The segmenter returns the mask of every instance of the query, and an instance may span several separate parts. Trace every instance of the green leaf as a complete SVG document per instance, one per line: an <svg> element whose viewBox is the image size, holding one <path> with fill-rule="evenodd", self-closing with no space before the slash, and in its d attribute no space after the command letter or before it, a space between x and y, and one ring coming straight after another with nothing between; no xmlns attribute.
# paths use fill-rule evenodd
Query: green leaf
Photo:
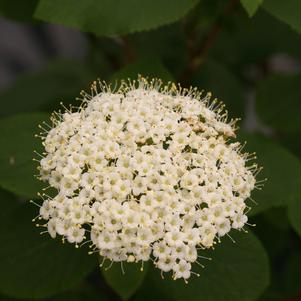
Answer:
<svg viewBox="0 0 301 301"><path fill-rule="evenodd" d="M223 13L229 4L229 1L225 0L214 0L216 1L208 0L200 0L200 3L192 13L192 14L196 15L196 24L197 26L200 30L205 29L205 33L209 28L208 26L212 26Z"/></svg>
<svg viewBox="0 0 301 301"><path fill-rule="evenodd" d="M48 114L38 113L34 113L30 114L22 114L0 119L0 127L1 131L0 140L0 186L3 188L22 196L35 198L38 192L46 185L36 179L33 175L37 174L36 165L33 161L34 154L34 150L40 153L42 152L42 145L40 139L34 137L35 134L39 132L38 124L49 119Z"/></svg>
<svg viewBox="0 0 301 301"><path fill-rule="evenodd" d="M276 228L278 228L278 230L288 231L291 229L290 224L287 213L287 208L285 207L275 207L277 208L272 208L263 213L263 216L266 221L272 226Z"/></svg>
<svg viewBox="0 0 301 301"><path fill-rule="evenodd" d="M172 275L166 275L165 279L161 279L159 272L154 273L153 278L157 287L177 301L193 301L197 300L208 301L252 301L257 299L265 289L269 282L269 266L267 254L258 239L251 232L247 234L237 231L230 234L235 239L236 243L234 243L228 238L223 239L222 243L217 246L215 250L201 251L200 255L212 257L212 261L204 262L205 268L201 269L198 265L194 264L193 270L201 275L198 277L192 275L187 284L179 280L174 281L170 279Z"/></svg>
<svg viewBox="0 0 301 301"><path fill-rule="evenodd" d="M0 15L19 21L27 22L34 21L32 17L33 14L35 9L38 2L38 0L34 0L18 1L18 3L8 0L1 0L0 3Z"/></svg>
<svg viewBox="0 0 301 301"><path fill-rule="evenodd" d="M111 0L78 0L75 2L71 0L40 0L35 13L35 17L42 20L65 25L77 28L83 31L91 32L100 35L119 35L156 28L160 26L174 22L181 18L191 9L197 4L198 0L176 0L172 1L164 0L155 0L151 1L145 0L115 0L113 4Z"/></svg>
<svg viewBox="0 0 301 301"><path fill-rule="evenodd" d="M295 75L282 75L273 75L266 78L260 85L257 93L256 106L257 111L261 119L268 125L281 132L296 132L301 130L300 116L301 106L301 93L300 89L301 83L301 74Z"/></svg>
<svg viewBox="0 0 301 301"><path fill-rule="evenodd" d="M1 210L0 213L0 219L2 219L7 215L11 214L12 211L15 210L18 205L18 204L16 201L16 196L13 194L7 191L0 188L0 203L5 205ZM4 203L5 201L5 204Z"/></svg>
<svg viewBox="0 0 301 301"><path fill-rule="evenodd" d="M270 260L274 260L277 261L279 257L283 255L287 251L287 247L290 242L290 235L291 229L286 212L287 207L280 207L278 208L273 208L268 210L263 213L251 218L251 223L255 223L256 225L252 230L262 243L269 255ZM272 273L272 280L275 275L275 273ZM277 235L274 234L277 233Z"/></svg>
<svg viewBox="0 0 301 301"><path fill-rule="evenodd" d="M109 301L108 297L104 294L103 290L96 290L89 286L83 286L85 287L80 287L76 289L59 294L49 299L49 301Z"/></svg>
<svg viewBox="0 0 301 301"><path fill-rule="evenodd" d="M251 152L256 152L257 157L256 162L263 167L262 172L258 175L257 179L260 180L267 178L267 180L261 190L254 190L252 193L252 198L259 204L256 206L250 202L250 206L253 207L249 214L253 215L272 207L287 205L301 197L301 161L283 147L262 136L248 134L250 135L244 135L244 138L247 142L246 151Z"/></svg>
<svg viewBox="0 0 301 301"><path fill-rule="evenodd" d="M300 139L296 139L296 137L301 137L301 131L297 132L288 132L282 133L277 137L282 145L287 148L295 155L300 159L301 159L301 141Z"/></svg>
<svg viewBox="0 0 301 301"><path fill-rule="evenodd" d="M156 77L161 79L166 82L173 80L172 76L166 68L157 58L153 57L145 57L134 62L128 65L121 69L111 76L110 80L113 84L116 81L129 78L133 79L137 79L139 74L145 77L151 78Z"/></svg>
<svg viewBox="0 0 301 301"><path fill-rule="evenodd" d="M84 285L86 286L81 285L81 286L75 289L69 290L59 294L57 294L52 297L45 299L48 301L109 301L108 297L106 296L102 290L96 290L89 286ZM16 301L21 299L17 299L6 296L0 295L0 301ZM25 301L31 301L32 299L31 300L27 299L22 299Z"/></svg>
<svg viewBox="0 0 301 301"><path fill-rule="evenodd" d="M148 263L144 261L143 270L141 270L141 263L127 263L123 263L124 275L122 272L121 263L115 263L109 268L102 267L101 270L103 276L108 285L124 300L129 299L136 291L143 282L143 281L148 269Z"/></svg>
<svg viewBox="0 0 301 301"><path fill-rule="evenodd" d="M289 205L288 210L288 214L290 222L294 229L299 235L301 238L301 197L293 203Z"/></svg>
<svg viewBox="0 0 301 301"><path fill-rule="evenodd" d="M200 68L196 73L192 79L192 84L200 89L204 89L206 91L211 91L214 97L216 97L226 105L226 109L228 110L231 117L242 117L243 113L243 108L244 104L242 88L239 81L233 73L224 65L216 61L212 60L207 60Z"/></svg>
<svg viewBox="0 0 301 301"><path fill-rule="evenodd" d="M245 9L250 17L252 17L256 12L260 6L263 2L263 0L240 0L242 5Z"/></svg>
<svg viewBox="0 0 301 301"><path fill-rule="evenodd" d="M164 66L174 75L176 74L179 75L185 67L186 63L186 59L184 54L186 50L186 38L185 34L183 30L183 24L179 22L161 27L155 30L143 32L143 34L139 33L132 34L128 37L129 43L135 51L137 56L140 60L150 59L148 66L152 64L152 59L156 61L164 62Z"/></svg>
<svg viewBox="0 0 301 301"><path fill-rule="evenodd" d="M57 108L60 102L63 101L68 104L75 102L75 97L78 96L80 91L86 87L96 76L85 66L79 62L69 61L60 61L59 60L51 63L41 70L32 74L28 74L20 77L9 87L0 94L0 98L2 103L2 109L0 113L0 117L22 112L42 111L51 109L51 111Z"/></svg>
<svg viewBox="0 0 301 301"><path fill-rule="evenodd" d="M74 286L87 276L96 265L96 258L88 255L87 249L83 248L76 249L72 245L67 243L64 245L57 240L52 239L46 234L42 235L38 234L46 228L36 228L31 219L37 214L37 208L30 204L11 204L6 197L1 194L1 204L0 235L1 239L0 258L0 293L17 298L35 299L48 297ZM3 209L6 213L2 214Z"/></svg>
<svg viewBox="0 0 301 301"><path fill-rule="evenodd" d="M137 301L150 301L159 300L170 301L174 301L173 297L167 292L162 292L162 290L157 288L155 285L156 280L154 278L158 276L153 277L153 273L152 269L154 268L149 268L149 270L145 278L143 283L136 292L134 296L130 300ZM161 280L164 281L166 280Z"/></svg>
<svg viewBox="0 0 301 301"><path fill-rule="evenodd" d="M300 16L301 6L301 1L297 0L285 0L287 1L279 0L265 0L263 4L263 7L272 15L278 19L288 24L295 30L300 33L301 33L301 20Z"/></svg>
<svg viewBox="0 0 301 301"><path fill-rule="evenodd" d="M299 57L301 49L301 36L290 28L287 24L280 22L264 10L260 9L253 18L247 18L241 14L232 14L228 21L231 22L228 26L224 26L218 38L210 50L210 54L227 63L238 68L241 73L244 77L251 71L249 64L256 64L261 63L270 58L275 52L280 53L285 53Z"/></svg>

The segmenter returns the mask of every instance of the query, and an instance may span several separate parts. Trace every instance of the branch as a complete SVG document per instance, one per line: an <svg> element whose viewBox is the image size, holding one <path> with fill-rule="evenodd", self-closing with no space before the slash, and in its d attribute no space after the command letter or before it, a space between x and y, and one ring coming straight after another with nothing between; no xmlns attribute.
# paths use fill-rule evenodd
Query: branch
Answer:
<svg viewBox="0 0 301 301"><path fill-rule="evenodd" d="M121 42L124 52L125 64L131 63L132 62L136 59L137 55L133 46L131 43L131 42L128 37L123 36L122 38L121 36Z"/></svg>
<svg viewBox="0 0 301 301"><path fill-rule="evenodd" d="M224 17L225 16L232 12L239 0L230 0L230 1L221 14L215 21L210 29L201 42L200 45L195 48L192 42L194 39L195 32L193 30L190 37L188 37L187 45L189 58L188 63L186 67L183 71L179 78L180 82L185 83L188 81L191 76L199 67L203 62L208 53L210 48L211 48L219 34L221 30L221 22Z"/></svg>

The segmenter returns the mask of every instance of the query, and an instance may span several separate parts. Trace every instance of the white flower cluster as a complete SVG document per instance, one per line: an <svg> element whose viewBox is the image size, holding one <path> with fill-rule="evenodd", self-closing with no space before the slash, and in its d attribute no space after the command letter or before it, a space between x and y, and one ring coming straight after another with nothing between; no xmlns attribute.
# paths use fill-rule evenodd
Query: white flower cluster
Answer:
<svg viewBox="0 0 301 301"><path fill-rule="evenodd" d="M40 219L44 219L50 235L54 238L59 235L69 242L77 245L89 236L92 247L104 257L114 262L126 261L132 262L153 260L155 266L164 272L172 272L174 279L181 278L188 279L191 274L191 264L198 260L198 248L211 248L218 239L228 233L231 228L241 229L247 221L245 201L254 187L256 166L246 166L247 155L240 152L241 144L227 141L234 136L235 119L227 123L227 117L216 101L210 102L210 93L204 96L194 90L189 91L177 88L173 85L159 87L158 81L148 82L141 77L137 82L124 83L119 90L115 92L105 89L90 96L85 95L84 104L75 113L67 109L65 113L53 115L53 126L47 133L43 141L46 153L40 162L40 177L58 191L56 197L44 197L44 201L40 209Z"/></svg>

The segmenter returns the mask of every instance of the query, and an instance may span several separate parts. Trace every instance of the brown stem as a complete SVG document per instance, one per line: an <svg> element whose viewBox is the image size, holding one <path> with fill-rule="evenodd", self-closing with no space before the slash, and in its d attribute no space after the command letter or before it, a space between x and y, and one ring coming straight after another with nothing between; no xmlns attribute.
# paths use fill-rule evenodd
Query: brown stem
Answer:
<svg viewBox="0 0 301 301"><path fill-rule="evenodd" d="M232 12L238 1L239 0L230 0L228 4L220 15L213 24L201 42L197 47L194 47L193 42L195 33L193 29L187 41L188 54L189 58L188 63L186 67L183 71L179 78L180 82L185 83L187 82L193 73L197 70L204 60L215 41L217 37L221 30L221 20L227 15Z"/></svg>
<svg viewBox="0 0 301 301"><path fill-rule="evenodd" d="M134 48L129 39L127 38L129 37L121 37L122 46L124 51L125 64L126 64L130 63L134 61L136 57L136 53Z"/></svg>

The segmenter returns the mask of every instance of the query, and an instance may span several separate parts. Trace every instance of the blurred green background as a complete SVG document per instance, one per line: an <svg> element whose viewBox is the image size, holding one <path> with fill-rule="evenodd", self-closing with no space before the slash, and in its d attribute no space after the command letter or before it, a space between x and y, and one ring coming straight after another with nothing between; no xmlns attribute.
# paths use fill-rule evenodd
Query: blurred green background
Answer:
<svg viewBox="0 0 301 301"><path fill-rule="evenodd" d="M98 300L251 301L301 301L301 48L301 0L295 0L64 0L0 0L0 117L0 301L22 299L94 301ZM249 214L251 223L257 224L247 232L230 232L236 243L225 237L217 249L204 252L214 260L201 262L206 266L187 285L181 281L163 280L149 263L142 273L136 264L126 264L124 276L118 263L106 270L109 263L100 268L97 256L88 256L86 247L78 249L40 234L31 221L38 209L27 201L36 198L43 185L32 176L36 173L32 150L41 150L40 140L34 138L39 123L49 117L49 112L59 108L59 102L78 104L76 98L82 89L88 90L92 81L97 78L113 82L122 78L136 78L138 73L147 76L153 76L210 91L227 105L231 117L241 117L239 139L248 141L245 149L257 152L258 161L264 168L258 179L268 178L262 191L255 191L251 197L259 204L249 203L253 208Z"/></svg>

